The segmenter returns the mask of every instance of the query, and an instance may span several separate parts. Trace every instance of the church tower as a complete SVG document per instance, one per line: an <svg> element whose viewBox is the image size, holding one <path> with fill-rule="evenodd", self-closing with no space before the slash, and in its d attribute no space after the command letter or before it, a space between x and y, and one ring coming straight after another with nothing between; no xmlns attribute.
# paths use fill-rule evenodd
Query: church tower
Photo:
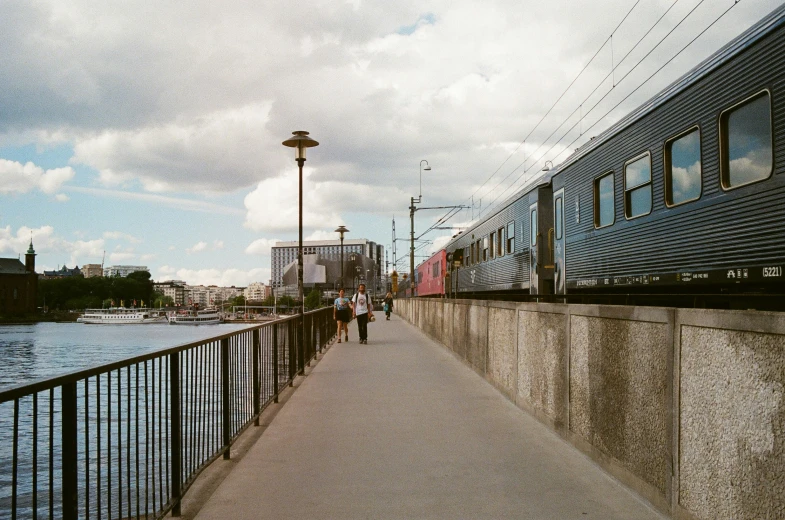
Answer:
<svg viewBox="0 0 785 520"><path fill-rule="evenodd" d="M35 273L35 260L36 254L33 246L32 237L30 243L30 244L25 256L25 268L28 273Z"/></svg>

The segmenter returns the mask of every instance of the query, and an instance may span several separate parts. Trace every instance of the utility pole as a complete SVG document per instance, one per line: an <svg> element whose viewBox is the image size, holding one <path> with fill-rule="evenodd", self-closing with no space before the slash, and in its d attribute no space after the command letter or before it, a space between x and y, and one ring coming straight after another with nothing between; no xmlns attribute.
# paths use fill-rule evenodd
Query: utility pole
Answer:
<svg viewBox="0 0 785 520"><path fill-rule="evenodd" d="M415 261L414 254L414 214L416 210L414 197L411 197L410 210L411 231L410 246L410 276L411 296L415 297L416 295ZM418 197L418 202L420 202L421 197Z"/></svg>

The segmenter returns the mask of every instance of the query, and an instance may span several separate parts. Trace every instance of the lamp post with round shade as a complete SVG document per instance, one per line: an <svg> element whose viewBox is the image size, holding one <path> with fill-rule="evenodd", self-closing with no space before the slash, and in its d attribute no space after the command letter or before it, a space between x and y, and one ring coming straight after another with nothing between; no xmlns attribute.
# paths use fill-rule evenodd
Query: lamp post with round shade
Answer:
<svg viewBox="0 0 785 520"><path fill-rule="evenodd" d="M340 279L339 290L343 288L344 270L344 259L343 255L344 251L344 234L350 232L345 226L341 225L334 231L340 234L340 253L341 275Z"/></svg>
<svg viewBox="0 0 785 520"><path fill-rule="evenodd" d="M295 148L295 158L299 168L299 186L298 215L299 223L298 227L299 233L298 258L298 294L300 302L301 327L302 327L300 340L301 346L305 336L304 331L305 323L304 316L303 273L303 167L306 157L306 148L318 146L318 142L308 136L310 132L304 131L294 131L292 136L281 143L285 146Z"/></svg>

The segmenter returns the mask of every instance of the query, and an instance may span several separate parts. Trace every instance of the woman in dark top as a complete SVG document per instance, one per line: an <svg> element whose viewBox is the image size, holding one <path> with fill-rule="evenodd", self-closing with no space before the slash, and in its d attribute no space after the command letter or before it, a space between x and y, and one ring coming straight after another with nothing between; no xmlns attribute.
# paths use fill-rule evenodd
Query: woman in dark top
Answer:
<svg viewBox="0 0 785 520"><path fill-rule="evenodd" d="M388 292L384 300L383 307L384 311L386 315L386 320L390 320L390 315L392 311L393 307L393 298L391 292Z"/></svg>

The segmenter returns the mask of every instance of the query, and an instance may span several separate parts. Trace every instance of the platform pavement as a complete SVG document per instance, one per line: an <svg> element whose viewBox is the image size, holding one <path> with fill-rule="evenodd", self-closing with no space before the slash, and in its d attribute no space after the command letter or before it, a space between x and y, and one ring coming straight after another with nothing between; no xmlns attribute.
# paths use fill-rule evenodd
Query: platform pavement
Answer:
<svg viewBox="0 0 785 520"><path fill-rule="evenodd" d="M412 326L394 315L391 321L380 320L369 324L369 344L360 346L355 325L350 328L350 342L333 345L273 419L268 428L203 506L196 519L420 519L540 519L652 520L664 518L566 442L508 401L482 378Z"/></svg>

